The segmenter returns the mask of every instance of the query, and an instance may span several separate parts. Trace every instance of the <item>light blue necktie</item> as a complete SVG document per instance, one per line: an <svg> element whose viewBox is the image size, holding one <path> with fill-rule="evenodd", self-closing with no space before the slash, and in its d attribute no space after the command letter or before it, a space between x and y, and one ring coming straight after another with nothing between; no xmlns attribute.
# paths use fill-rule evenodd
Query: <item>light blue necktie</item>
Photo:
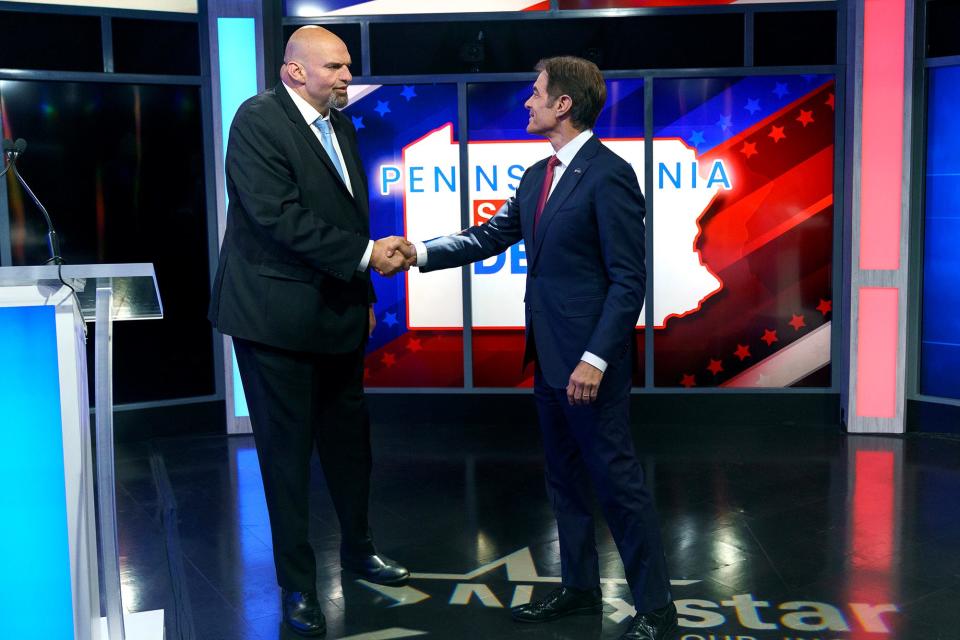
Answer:
<svg viewBox="0 0 960 640"><path fill-rule="evenodd" d="M346 184L346 181L343 168L335 149L332 138L329 121L319 117L313 122L321 132L321 143L323 147L344 183Z"/></svg>

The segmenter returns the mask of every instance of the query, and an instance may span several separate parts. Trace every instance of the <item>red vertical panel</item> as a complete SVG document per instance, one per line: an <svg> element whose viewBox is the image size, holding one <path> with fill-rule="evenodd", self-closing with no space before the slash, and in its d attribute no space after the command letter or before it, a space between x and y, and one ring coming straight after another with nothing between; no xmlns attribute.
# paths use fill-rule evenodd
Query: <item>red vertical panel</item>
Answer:
<svg viewBox="0 0 960 640"><path fill-rule="evenodd" d="M856 416L867 417L894 418L896 413L897 385L896 369L898 358L898 312L899 290L895 288L875 288L865 287L860 289L857 341Z"/></svg>
<svg viewBox="0 0 960 640"><path fill-rule="evenodd" d="M894 270L900 267L900 244L904 110L905 18L905 0L865 0L863 66L862 128L861 143L860 268Z"/></svg>

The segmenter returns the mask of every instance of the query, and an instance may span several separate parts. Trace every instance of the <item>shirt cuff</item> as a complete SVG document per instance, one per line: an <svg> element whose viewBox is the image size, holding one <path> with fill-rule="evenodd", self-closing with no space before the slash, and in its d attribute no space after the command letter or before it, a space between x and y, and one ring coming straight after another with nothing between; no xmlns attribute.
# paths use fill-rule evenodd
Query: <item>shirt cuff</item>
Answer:
<svg viewBox="0 0 960 640"><path fill-rule="evenodd" d="M608 365L606 361L592 353L585 351L581 359L583 361L595 367L604 373Z"/></svg>
<svg viewBox="0 0 960 640"><path fill-rule="evenodd" d="M367 248L357 268L357 272L363 272L367 270L372 253L374 245L374 241L370 240Z"/></svg>
<svg viewBox="0 0 960 640"><path fill-rule="evenodd" d="M427 258L428 254L427 249L425 243L417 241L415 241L411 244L413 244L416 250L417 256L417 260L416 267L425 267L427 264Z"/></svg>

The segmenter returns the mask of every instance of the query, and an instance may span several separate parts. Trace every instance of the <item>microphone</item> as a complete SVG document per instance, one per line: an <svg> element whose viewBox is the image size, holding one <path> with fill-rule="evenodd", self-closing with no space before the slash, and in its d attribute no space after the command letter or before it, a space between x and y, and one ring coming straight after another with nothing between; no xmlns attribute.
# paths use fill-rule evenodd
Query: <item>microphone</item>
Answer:
<svg viewBox="0 0 960 640"><path fill-rule="evenodd" d="M2 146L4 156L7 161L7 165L0 173L0 177L3 177L11 168L15 160L26 147L26 143L22 138L18 140L22 143L22 148L18 149L17 147L17 143L9 139L3 139Z"/></svg>
<svg viewBox="0 0 960 640"><path fill-rule="evenodd" d="M25 151L27 144L23 138L18 138L15 142L8 139L3 139L3 152L8 156L8 160L14 160Z"/></svg>
<svg viewBox="0 0 960 640"><path fill-rule="evenodd" d="M8 171L12 171L27 194L43 215L48 229L48 241L51 257L48 263L61 265L63 261L60 252L59 240L51 219L46 209L34 193L20 173L16 166L17 159L25 151L27 144L23 138L18 138L15 142L8 139L3 140L3 151L8 163L7 168L0 174L0 178Z"/></svg>

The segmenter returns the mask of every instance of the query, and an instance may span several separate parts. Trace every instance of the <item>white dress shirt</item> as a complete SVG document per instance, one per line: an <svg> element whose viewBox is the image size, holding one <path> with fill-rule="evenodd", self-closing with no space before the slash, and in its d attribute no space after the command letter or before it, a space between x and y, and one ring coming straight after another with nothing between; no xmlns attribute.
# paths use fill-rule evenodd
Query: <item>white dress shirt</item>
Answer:
<svg viewBox="0 0 960 640"><path fill-rule="evenodd" d="M554 153L560 162L554 168L554 174L548 198L558 183L566 168L583 146L593 135L592 129L588 129L583 131ZM603 372L607 369L608 364L604 359L586 350L580 359ZM427 266L427 250L424 242L414 241L417 252L417 266Z"/></svg>
<svg viewBox="0 0 960 640"><path fill-rule="evenodd" d="M322 144L321 132L314 123L319 118L329 121L330 113L323 115L286 84L283 85L313 133ZM341 167L344 169L343 176L344 182L349 192L353 195L352 185L349 174L335 130L331 123L330 129L331 139ZM373 248L373 240L370 240L367 248L356 270L363 271L367 269Z"/></svg>

